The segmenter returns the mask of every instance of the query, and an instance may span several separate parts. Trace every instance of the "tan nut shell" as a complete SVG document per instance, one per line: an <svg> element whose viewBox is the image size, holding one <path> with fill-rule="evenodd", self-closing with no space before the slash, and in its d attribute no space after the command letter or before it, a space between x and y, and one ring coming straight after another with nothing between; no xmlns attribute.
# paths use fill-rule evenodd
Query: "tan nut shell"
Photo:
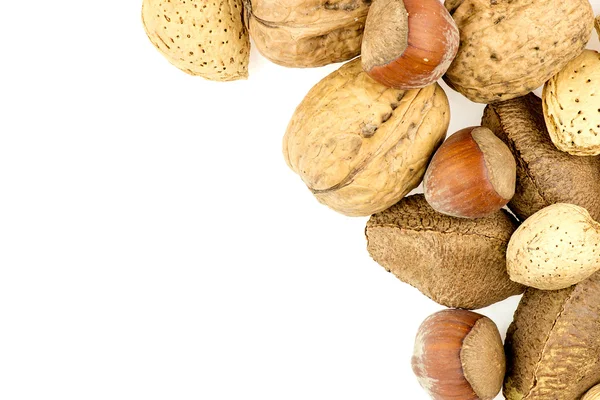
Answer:
<svg viewBox="0 0 600 400"><path fill-rule="evenodd" d="M600 272L577 285L558 291L542 291L530 288L525 293L514 316L514 320L508 330L505 345L507 360L507 373L504 386L504 394L507 400L579 400L589 389L600 381L600 282Z"/></svg>
<svg viewBox="0 0 600 400"><path fill-rule="evenodd" d="M510 240L507 251L507 267L511 280L532 287L543 290L556 290L565 288L583 281L600 269L600 225L592 219L586 209L570 204L558 203L545 208L530 217L519 227Z"/></svg>
<svg viewBox="0 0 600 400"><path fill-rule="evenodd" d="M597 32L600 38L600 15L596 17L595 22L595 27Z"/></svg>
<svg viewBox="0 0 600 400"><path fill-rule="evenodd" d="M346 64L313 87L298 107L290 122L283 141L283 151L286 161L292 170L298 174L320 202L339 212L349 216L365 216L384 210L397 202L420 183L430 158L445 136L449 124L450 112L447 97L439 85L435 84L418 90L404 91L388 88L376 82L363 72L360 58Z"/></svg>
<svg viewBox="0 0 600 400"><path fill-rule="evenodd" d="M590 389L581 400L600 400L600 384L599 384Z"/></svg>
<svg viewBox="0 0 600 400"><path fill-rule="evenodd" d="M457 56L445 76L445 82L474 102L489 103L506 100L527 94L542 85L582 51L590 38L593 28L593 13L589 0L496 0L465 0L457 6L457 1L448 1L446 7L454 10L452 14L460 30L460 39L461 43Z"/></svg>
<svg viewBox="0 0 600 400"><path fill-rule="evenodd" d="M250 46L248 33L242 21L242 0L216 0L212 1L188 0L143 0L142 17L146 33L153 44L172 64L189 74L217 81L228 81L247 78Z"/></svg>
<svg viewBox="0 0 600 400"><path fill-rule="evenodd" d="M262 55L277 64L289 67L315 67L348 60L360 54L362 35L370 1L360 0L254 0L251 6L251 14L249 23L250 31L256 47Z"/></svg>
<svg viewBox="0 0 600 400"><path fill-rule="evenodd" d="M543 105L546 124L551 138L557 148L570 154L582 156L600 154L600 90L600 54L592 50L585 50L582 54L567 64L565 68L547 82L543 92Z"/></svg>

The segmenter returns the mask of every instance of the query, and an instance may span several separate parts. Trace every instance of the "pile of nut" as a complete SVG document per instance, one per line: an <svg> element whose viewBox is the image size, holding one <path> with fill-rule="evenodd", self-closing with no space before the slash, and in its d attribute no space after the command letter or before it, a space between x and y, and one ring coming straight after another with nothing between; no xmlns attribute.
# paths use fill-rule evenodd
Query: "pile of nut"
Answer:
<svg viewBox="0 0 600 400"><path fill-rule="evenodd" d="M379 0L304 0L143 0L143 24L150 39L170 62L188 73L215 80L232 80L247 77L250 33L259 52L276 63L292 67L311 67L353 59L315 85L296 109L283 140L284 158L320 202L347 216L371 216L366 226L367 248L373 260L438 303L451 308L426 318L416 337L412 367L420 383L433 399L493 399L502 389L507 400L600 399L600 320L600 215L600 53L585 49L593 32L594 16L589 0L445 0ZM462 129L445 140L450 120L450 106L443 88L435 82L440 79L472 101L487 104L479 126ZM504 345L494 321L472 311L524 292ZM423 182L423 194L405 196ZM542 99L530 93L544 84Z"/></svg>

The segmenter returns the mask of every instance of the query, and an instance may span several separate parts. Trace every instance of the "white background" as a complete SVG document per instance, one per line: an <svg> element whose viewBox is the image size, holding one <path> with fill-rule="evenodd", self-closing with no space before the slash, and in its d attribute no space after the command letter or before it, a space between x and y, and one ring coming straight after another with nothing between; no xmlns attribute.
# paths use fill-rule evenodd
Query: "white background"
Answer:
<svg viewBox="0 0 600 400"><path fill-rule="evenodd" d="M364 235L365 218L346 218L319 204L286 165L281 154L281 140L292 112L312 85L338 66L307 70L287 69L273 65L252 51L249 81L223 84L190 77L168 64L147 40L140 22L140 0L107 0L103 2L67 1L4 1L1 9L0 118L0 400L174 399L239 400L426 399L409 367L415 332L424 318L441 308L370 260ZM450 132L479 123L482 109L448 89L453 115ZM519 298L513 298L481 311L495 320L504 335Z"/></svg>

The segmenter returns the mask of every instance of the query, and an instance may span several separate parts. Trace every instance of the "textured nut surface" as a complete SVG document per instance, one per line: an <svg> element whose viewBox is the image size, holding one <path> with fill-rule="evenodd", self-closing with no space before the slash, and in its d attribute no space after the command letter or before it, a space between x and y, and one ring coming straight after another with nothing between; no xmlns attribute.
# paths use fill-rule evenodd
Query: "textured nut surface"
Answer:
<svg viewBox="0 0 600 400"><path fill-rule="evenodd" d="M450 217L434 211L425 200L424 195L414 195L403 199L392 207L371 217L367 224L366 231L369 252L372 258L402 281L414 286L427 296L438 303L449 307L476 309L484 307L523 292L523 286L510 280L506 268L506 248L512 234L517 227L517 223L511 215L503 210L499 211L488 217L475 220Z"/></svg>
<svg viewBox="0 0 600 400"><path fill-rule="evenodd" d="M283 154L290 168L297 173L319 201L337 211L350 216L366 216L390 207L420 183L430 158L445 136L449 122L450 114L447 98L440 86L435 84L419 90L403 91L388 88L374 81L362 70L360 58L346 64L313 87L296 110L290 122L283 141Z"/></svg>
<svg viewBox="0 0 600 400"><path fill-rule="evenodd" d="M600 54L592 50L585 50L582 54L567 64L565 68L547 82L543 92L543 105L546 124L553 143L561 150L574 155L600 155L600 94L598 90L600 86Z"/></svg>
<svg viewBox="0 0 600 400"><path fill-rule="evenodd" d="M249 28L256 47L266 58L280 65L291 67L314 67L347 60L359 55L363 29L371 0L285 0L281 1L267 0L256 0L247 8L251 9L249 24Z"/></svg>
<svg viewBox="0 0 600 400"><path fill-rule="evenodd" d="M600 225L591 218L586 209L570 204L558 203L545 208L528 218L514 233L509 243L507 251L507 269L512 280L528 286L543 290L556 290L565 288L578 283L587 278L600 269Z"/></svg>
<svg viewBox="0 0 600 400"><path fill-rule="evenodd" d="M511 1L467 0L460 2L454 0L446 2L460 30L461 45L454 61L445 75L446 82L472 101L484 103L503 101L527 94L543 84L566 65L566 63L581 53L590 38L593 28L593 13L589 0L515 0Z"/></svg>
<svg viewBox="0 0 600 400"><path fill-rule="evenodd" d="M188 74L200 76L214 81L228 81L247 78L250 46L248 33L242 21L242 0L215 0L211 1L189 0L143 0L142 17L146 33L153 44L171 63Z"/></svg>
<svg viewBox="0 0 600 400"><path fill-rule="evenodd" d="M600 15L596 17L595 22L595 27L597 32L600 38Z"/></svg>
<svg viewBox="0 0 600 400"><path fill-rule="evenodd" d="M543 291L531 288L526 291L515 314L513 322L508 330L505 345L507 360L507 373L504 386L504 394L507 400L578 400L593 386L600 381L600 291L600 273L596 274L577 285L558 291Z"/></svg>
<svg viewBox="0 0 600 400"><path fill-rule="evenodd" d="M432 315L425 320L420 327L416 337L412 361L412 368L420 384L434 400L460 399L465 400L491 400L501 391L505 370L505 357L500 334L494 322L482 315L464 310L443 310Z"/></svg>
<svg viewBox="0 0 600 400"><path fill-rule="evenodd" d="M558 150L551 141L545 126L541 101L534 93L523 97L487 106L484 112L482 125L488 127L502 140L506 143L517 161L517 181L516 192L509 204L510 209L522 220L549 205L556 203L568 203L578 205L588 210L595 221L600 219L600 178L600 157L583 157L573 156Z"/></svg>

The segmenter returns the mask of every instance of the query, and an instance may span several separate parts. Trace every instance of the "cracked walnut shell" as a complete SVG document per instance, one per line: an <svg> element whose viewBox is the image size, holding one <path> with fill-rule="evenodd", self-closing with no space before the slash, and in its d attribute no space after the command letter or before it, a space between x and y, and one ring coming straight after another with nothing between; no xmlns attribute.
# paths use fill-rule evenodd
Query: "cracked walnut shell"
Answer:
<svg viewBox="0 0 600 400"><path fill-rule="evenodd" d="M449 125L450 113L447 97L441 87L436 84L417 90L404 91L385 87L372 79L362 69L360 58L346 64L313 87L296 110L289 124L283 142L283 153L289 167L298 174L320 202L341 213L350 216L367 216L390 207L420 184L430 158L445 136Z"/></svg>

